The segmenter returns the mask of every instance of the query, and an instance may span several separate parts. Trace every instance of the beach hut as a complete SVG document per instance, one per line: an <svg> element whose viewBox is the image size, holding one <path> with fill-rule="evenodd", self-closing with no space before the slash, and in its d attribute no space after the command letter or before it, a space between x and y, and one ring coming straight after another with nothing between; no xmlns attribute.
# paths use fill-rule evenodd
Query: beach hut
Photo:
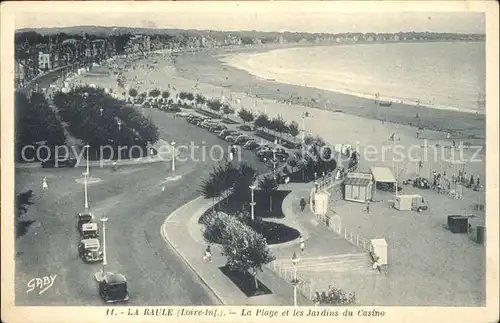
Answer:
<svg viewBox="0 0 500 323"><path fill-rule="evenodd" d="M346 178L344 182L344 200L364 203L372 199L373 195L373 178L371 174L357 173L348 173Z"/></svg>
<svg viewBox="0 0 500 323"><path fill-rule="evenodd" d="M386 238L381 238L377 239L370 239L372 252L378 258L377 262L381 265L387 265L388 263L388 252L387 243L385 239Z"/></svg>

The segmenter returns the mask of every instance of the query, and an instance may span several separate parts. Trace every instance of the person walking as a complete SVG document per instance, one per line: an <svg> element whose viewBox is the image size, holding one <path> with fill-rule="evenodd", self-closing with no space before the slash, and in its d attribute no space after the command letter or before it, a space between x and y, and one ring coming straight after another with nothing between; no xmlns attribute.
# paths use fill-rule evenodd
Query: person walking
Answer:
<svg viewBox="0 0 500 323"><path fill-rule="evenodd" d="M300 201L300 203L301 211L303 212L307 203L306 202L305 198L303 196Z"/></svg>
<svg viewBox="0 0 500 323"><path fill-rule="evenodd" d="M366 201L366 205L365 210L368 215L370 212L370 202L368 201Z"/></svg>
<svg viewBox="0 0 500 323"><path fill-rule="evenodd" d="M303 253L304 253L305 246L305 242L303 237L301 235L299 238L299 242L302 254Z"/></svg>
<svg viewBox="0 0 500 323"><path fill-rule="evenodd" d="M43 177L42 180L42 190L48 190L47 178L45 177Z"/></svg>
<svg viewBox="0 0 500 323"><path fill-rule="evenodd" d="M419 139L420 135L420 129L417 129L416 134L416 138Z"/></svg>
<svg viewBox="0 0 500 323"><path fill-rule="evenodd" d="M211 249L210 245L208 245L205 251L205 256L204 254L203 260L207 261L211 263L212 261L212 256Z"/></svg>

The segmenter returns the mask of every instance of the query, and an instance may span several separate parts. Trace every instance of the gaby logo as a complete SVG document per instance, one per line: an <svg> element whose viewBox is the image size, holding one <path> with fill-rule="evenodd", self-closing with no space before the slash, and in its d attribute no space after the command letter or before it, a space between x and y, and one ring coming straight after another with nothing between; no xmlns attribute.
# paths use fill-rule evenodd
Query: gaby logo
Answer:
<svg viewBox="0 0 500 323"><path fill-rule="evenodd" d="M50 276L46 276L39 278L34 278L29 281L27 285L28 287L27 293L38 290L38 295L40 295L50 288L53 284L55 280L57 275L48 275Z"/></svg>

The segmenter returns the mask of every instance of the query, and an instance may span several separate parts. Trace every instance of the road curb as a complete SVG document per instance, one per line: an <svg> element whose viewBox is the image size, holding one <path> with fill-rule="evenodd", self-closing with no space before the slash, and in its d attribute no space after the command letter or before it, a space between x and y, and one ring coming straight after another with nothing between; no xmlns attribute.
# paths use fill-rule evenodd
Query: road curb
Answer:
<svg viewBox="0 0 500 323"><path fill-rule="evenodd" d="M200 196L181 206L169 214L166 218L160 229L160 233L164 240L164 241L168 243L175 252L187 265L198 277L213 294L219 301L222 305L226 305L226 302L222 298L206 280L200 275L186 258L182 254L175 246L171 240L168 237L166 226L170 219L172 215L173 215L190 203L202 197Z"/></svg>

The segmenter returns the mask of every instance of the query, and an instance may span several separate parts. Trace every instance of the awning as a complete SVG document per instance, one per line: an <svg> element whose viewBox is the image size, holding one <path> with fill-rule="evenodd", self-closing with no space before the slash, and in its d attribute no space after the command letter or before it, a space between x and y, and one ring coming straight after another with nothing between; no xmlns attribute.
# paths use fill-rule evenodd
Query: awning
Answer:
<svg viewBox="0 0 500 323"><path fill-rule="evenodd" d="M385 182L394 183L397 181L396 180L390 169L386 167L370 167L370 170L373 176L375 182Z"/></svg>

